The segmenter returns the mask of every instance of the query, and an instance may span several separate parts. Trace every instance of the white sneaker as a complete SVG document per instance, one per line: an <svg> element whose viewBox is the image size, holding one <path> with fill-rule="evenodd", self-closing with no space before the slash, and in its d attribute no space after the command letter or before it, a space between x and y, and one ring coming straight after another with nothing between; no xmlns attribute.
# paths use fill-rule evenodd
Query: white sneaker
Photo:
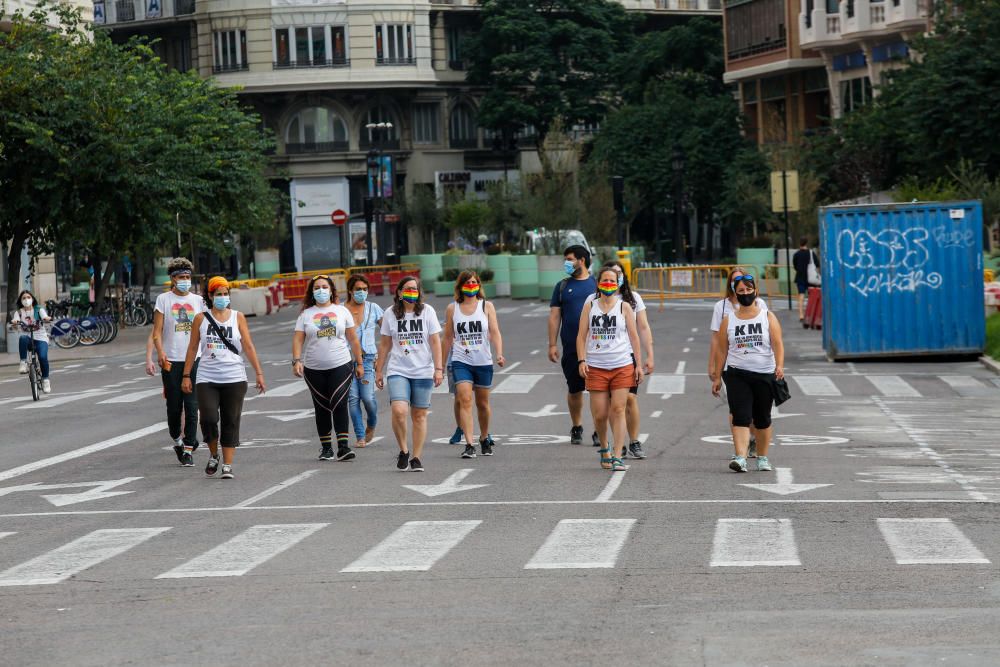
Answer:
<svg viewBox="0 0 1000 667"><path fill-rule="evenodd" d="M43 393L47 394L51 394L51 389L50 380L46 378L42 382L42 387Z"/></svg>
<svg viewBox="0 0 1000 667"><path fill-rule="evenodd" d="M21 361L19 365L19 374L26 374L28 373L28 369L27 362L25 361Z"/></svg>

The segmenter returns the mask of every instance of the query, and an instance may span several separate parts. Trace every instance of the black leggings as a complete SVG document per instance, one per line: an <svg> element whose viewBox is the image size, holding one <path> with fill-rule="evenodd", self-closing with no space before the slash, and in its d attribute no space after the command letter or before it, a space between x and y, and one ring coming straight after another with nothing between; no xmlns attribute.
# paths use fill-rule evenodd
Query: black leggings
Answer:
<svg viewBox="0 0 1000 667"><path fill-rule="evenodd" d="M196 385L200 415L200 421L203 439L207 442L219 441L222 447L237 447L239 443L239 434L242 408L248 385L246 381L231 383L200 383ZM220 417L221 419L221 439L220 436Z"/></svg>
<svg viewBox="0 0 1000 667"><path fill-rule="evenodd" d="M184 361L172 361L170 371L161 369L161 377L166 401L168 429L171 439L175 440L182 435L182 412L183 414L183 444L189 447L197 446L198 408L198 398L195 392L188 394L183 393L181 389ZM199 360L195 359L190 373L193 384L196 380Z"/></svg>
<svg viewBox="0 0 1000 667"><path fill-rule="evenodd" d="M317 370L304 368L304 378L310 390L315 410L315 421L322 446L331 445L333 428L336 428L336 438L338 449L348 448L350 426L348 397L353 378L354 362L349 362L341 366L326 370Z"/></svg>
<svg viewBox="0 0 1000 667"><path fill-rule="evenodd" d="M756 373L732 367L723 372L733 426L742 427L749 427L751 423L758 429L765 429L771 426L771 412L773 401L772 384L774 380L774 374Z"/></svg>

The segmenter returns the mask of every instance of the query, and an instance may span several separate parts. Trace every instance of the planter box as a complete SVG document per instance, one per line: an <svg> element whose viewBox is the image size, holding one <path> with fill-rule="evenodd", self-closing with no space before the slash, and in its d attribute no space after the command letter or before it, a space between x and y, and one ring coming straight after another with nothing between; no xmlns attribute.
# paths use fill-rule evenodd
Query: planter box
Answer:
<svg viewBox="0 0 1000 667"><path fill-rule="evenodd" d="M454 282L450 281L433 281L433 292L436 296L445 297L453 296L454 286Z"/></svg>
<svg viewBox="0 0 1000 667"><path fill-rule="evenodd" d="M523 298L538 299L538 268L537 257L533 255L516 255L510 257L510 294L514 299Z"/></svg>
<svg viewBox="0 0 1000 667"><path fill-rule="evenodd" d="M442 269L459 268L459 261L460 255L452 254L441 254Z"/></svg>
<svg viewBox="0 0 1000 667"><path fill-rule="evenodd" d="M765 266L775 264L775 252L773 248L737 248L737 264L744 268L756 277L763 278Z"/></svg>
<svg viewBox="0 0 1000 667"><path fill-rule="evenodd" d="M482 291L484 295L487 299L492 299L497 297L497 285L491 282L482 284Z"/></svg>
<svg viewBox="0 0 1000 667"><path fill-rule="evenodd" d="M473 270L480 272L486 265L485 259L483 255L473 254L475 255L462 255L458 256L458 268L461 270Z"/></svg>
<svg viewBox="0 0 1000 667"><path fill-rule="evenodd" d="M256 277L262 279L269 279L275 274L280 273L280 258L278 249L263 249L254 252L254 265Z"/></svg>
<svg viewBox="0 0 1000 667"><path fill-rule="evenodd" d="M566 276L564 269L564 257L561 255L543 255L538 257L538 298L547 301L551 298L552 292L556 284Z"/></svg>

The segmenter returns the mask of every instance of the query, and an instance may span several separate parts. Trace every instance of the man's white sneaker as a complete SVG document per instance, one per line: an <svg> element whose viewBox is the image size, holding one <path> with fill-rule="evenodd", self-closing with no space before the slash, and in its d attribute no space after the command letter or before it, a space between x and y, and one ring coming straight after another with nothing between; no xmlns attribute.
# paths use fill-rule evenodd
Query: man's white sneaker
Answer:
<svg viewBox="0 0 1000 667"><path fill-rule="evenodd" d="M50 380L47 378L42 380L42 389L45 394L51 394L51 389Z"/></svg>
<svg viewBox="0 0 1000 667"><path fill-rule="evenodd" d="M28 373L28 369L27 362L25 361L21 361L19 365L19 374L26 374Z"/></svg>

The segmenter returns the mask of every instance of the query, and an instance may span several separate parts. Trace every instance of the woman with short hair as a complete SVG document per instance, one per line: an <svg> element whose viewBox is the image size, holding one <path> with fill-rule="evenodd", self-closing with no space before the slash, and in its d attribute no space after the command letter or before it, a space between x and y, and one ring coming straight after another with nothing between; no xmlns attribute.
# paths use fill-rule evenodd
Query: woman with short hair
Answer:
<svg viewBox="0 0 1000 667"><path fill-rule="evenodd" d="M362 356L354 361L361 361L363 368L363 376L352 378L348 399L349 413L356 437L356 447L363 448L371 443L377 423L378 406L375 397L374 371L378 348L378 339L384 310L370 299L370 285L367 278L362 274L354 274L348 280L345 306L352 316L356 324L357 336L360 342ZM367 424L362 408L367 415Z"/></svg>

